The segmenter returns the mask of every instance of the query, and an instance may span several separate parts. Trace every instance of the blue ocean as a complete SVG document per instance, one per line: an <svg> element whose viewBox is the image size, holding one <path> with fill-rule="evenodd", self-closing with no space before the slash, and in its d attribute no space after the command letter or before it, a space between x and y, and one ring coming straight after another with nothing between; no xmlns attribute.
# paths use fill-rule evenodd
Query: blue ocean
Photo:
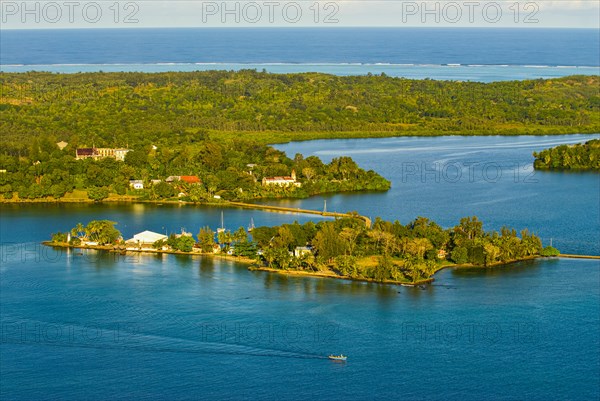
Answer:
<svg viewBox="0 0 600 401"><path fill-rule="evenodd" d="M537 79L579 74L600 74L600 39L597 31L589 29L505 29L447 28L319 28L252 28L191 28L187 29L106 29L54 30L4 30L0 36L1 71L20 72L34 70L60 72L123 71L163 72L219 69L236 70L247 68L279 73L315 71L340 75L381 74L406 77L488 82L512 79Z"/></svg>

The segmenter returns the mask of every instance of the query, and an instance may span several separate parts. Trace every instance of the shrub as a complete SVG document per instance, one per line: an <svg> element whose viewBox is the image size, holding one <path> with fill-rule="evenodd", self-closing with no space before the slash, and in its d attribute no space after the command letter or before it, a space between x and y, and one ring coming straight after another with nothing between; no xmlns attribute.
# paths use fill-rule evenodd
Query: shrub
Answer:
<svg viewBox="0 0 600 401"><path fill-rule="evenodd" d="M560 251L558 249L551 246L548 246L544 248L540 253L541 256L548 257L556 256L560 255Z"/></svg>

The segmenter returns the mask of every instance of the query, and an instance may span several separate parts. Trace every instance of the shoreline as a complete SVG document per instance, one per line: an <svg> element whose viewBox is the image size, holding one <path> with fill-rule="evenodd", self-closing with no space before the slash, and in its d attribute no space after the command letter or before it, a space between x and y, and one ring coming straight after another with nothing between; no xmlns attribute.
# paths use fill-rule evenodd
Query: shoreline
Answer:
<svg viewBox="0 0 600 401"><path fill-rule="evenodd" d="M217 253L206 253L198 251L187 252L171 250L157 250L148 248L134 249L124 249L117 246L109 245L72 245L65 243L55 243L51 241L43 241L42 244L43 245L55 248L70 249L89 249L122 254L133 253L142 253L160 255L164 254L181 255L217 258L240 263L250 265L256 263L256 260L244 257Z"/></svg>
<svg viewBox="0 0 600 401"><path fill-rule="evenodd" d="M258 271L279 274L286 276L319 277L317 278L329 278L354 281L362 282L366 282L378 284L388 284L413 287L433 283L434 278L425 279L414 282L405 282L390 280L378 281L374 279L345 276L338 275L331 271L318 271L314 272L301 270L288 270L278 269L261 266L251 266L247 268L250 271Z"/></svg>
<svg viewBox="0 0 600 401"><path fill-rule="evenodd" d="M415 287L430 284L435 281L435 275L445 269L477 269L479 270L511 265L519 262L530 261L542 258L547 258L539 255L527 257L504 262L497 262L488 266L468 264L446 264L437 268L429 278L413 282L409 282L390 280L379 281L374 279L339 275L330 270L324 271L286 270L267 267L258 265L257 260L248 258L218 253L187 252L168 250L158 250L146 248L136 249L126 249L112 245L72 245L65 243L56 243L49 241L42 241L43 245L55 248L72 249L90 249L123 254L132 253L142 253L160 255L165 254L207 257L220 259L248 265L247 270L254 271L265 272L271 274L278 274L286 276L307 277L327 278L379 284L388 284L409 287ZM559 255L555 258L600 259L600 256L586 255L567 255Z"/></svg>
<svg viewBox="0 0 600 401"><path fill-rule="evenodd" d="M327 272L323 271L312 272L299 270L286 270L276 269L258 265L256 260L244 257L222 254L195 252L187 252L168 250L158 250L146 248L138 249L125 249L112 245L72 245L65 243L55 243L51 241L43 241L42 244L49 247L65 249L89 249L122 254L133 253L142 253L160 255L165 254L178 255L197 256L215 258L246 264L249 271L260 271L270 273L276 273L284 275L342 279L346 280L407 286L416 286L428 284L434 281L434 277L414 282L403 282L391 280L378 281L373 279L365 278L355 278L348 276L340 276L331 271Z"/></svg>
<svg viewBox="0 0 600 401"><path fill-rule="evenodd" d="M556 257L560 258L564 258L581 259L600 259L600 255L585 255L567 254L560 254Z"/></svg>

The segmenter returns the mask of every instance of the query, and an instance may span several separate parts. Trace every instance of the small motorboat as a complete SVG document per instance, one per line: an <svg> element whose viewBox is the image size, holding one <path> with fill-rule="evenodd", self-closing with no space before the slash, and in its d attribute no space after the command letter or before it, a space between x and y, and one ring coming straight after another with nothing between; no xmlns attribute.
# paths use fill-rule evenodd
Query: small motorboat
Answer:
<svg viewBox="0 0 600 401"><path fill-rule="evenodd" d="M332 360L341 361L346 361L348 357L341 354L339 355L330 355L329 354L328 359Z"/></svg>

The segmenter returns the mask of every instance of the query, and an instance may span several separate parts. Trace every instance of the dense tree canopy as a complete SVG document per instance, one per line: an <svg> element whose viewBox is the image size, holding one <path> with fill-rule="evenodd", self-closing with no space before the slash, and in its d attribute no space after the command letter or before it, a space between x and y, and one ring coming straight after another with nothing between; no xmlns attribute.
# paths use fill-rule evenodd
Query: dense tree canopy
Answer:
<svg viewBox="0 0 600 401"><path fill-rule="evenodd" d="M1 99L0 136L4 150L37 159L35 153L29 153L31 141L38 140L40 149L48 149L48 144L63 140L75 146L115 147L127 144L142 148L151 144L193 143L204 139L208 132L217 141L225 137L246 138L268 143L300 139L377 135L504 134L528 134L598 132L600 128L600 97L598 91L600 78L596 76L577 76L555 79L488 83L415 80L382 76L336 76L318 73L277 74L245 70L237 72L219 71L152 73L98 73L56 74L41 72L19 73L0 73ZM200 155L215 172L224 158L217 148L206 144Z"/></svg>
<svg viewBox="0 0 600 401"><path fill-rule="evenodd" d="M379 281L416 282L429 279L439 268L450 263L480 266L491 266L534 256L556 256L560 251L551 247L542 248L541 239L524 229L518 236L515 230L503 227L500 232L483 230L483 223L474 216L464 218L453 228L445 229L427 218L419 217L405 225L397 221L391 222L377 218L372 227L366 227L361 219L349 217L328 221L285 224L273 227L256 227L249 234L243 226L234 231L223 230L216 233L208 227L200 228L196 239L189 233L173 234L166 240L159 240L152 245L154 249L180 252L223 253L253 259L258 259L271 268L311 271L327 271L341 276ZM78 245L80 241L93 241L99 244L119 244L122 240L114 222L101 220L75 226L71 231L71 245ZM52 242L63 244L67 241L67 234L59 232L52 235Z"/></svg>
<svg viewBox="0 0 600 401"><path fill-rule="evenodd" d="M339 274L357 278L373 279L377 281L404 281L413 282L429 278L439 267L448 261L458 264L470 264L478 266L489 266L537 255L554 256L558 251L548 248L544 252L540 239L524 229L519 237L514 229L502 228L501 232L485 232L481 221L474 217L463 218L458 225L450 229L444 229L434 222L424 217L419 217L405 225L397 221L392 222L376 219L372 228L367 228L356 219L346 218L328 222L283 225L279 227L258 227L253 230L252 235L260 248L264 250L263 258L269 267L288 269L331 269ZM312 248L311 259L306 255L291 258L290 250L308 245ZM283 240L291 232L295 233L290 239Z"/></svg>
<svg viewBox="0 0 600 401"><path fill-rule="evenodd" d="M77 189L82 192L77 196L101 201L112 194L137 196L143 199L165 199L183 193L187 201L211 200L215 195L241 200L264 197L301 197L328 192L388 189L390 184L374 172L361 170L351 158L341 157L326 165L319 158L296 155L293 159L265 144L296 139L403 135L480 134L527 134L598 132L600 125L599 76L576 76L557 79L490 83L413 80L383 76L354 76L342 77L318 73L277 74L245 70L237 72L219 71L163 73L102 73L56 74L41 72L19 73L0 73L0 195L7 199L59 198ZM112 159L75 161L75 149L82 147L130 148L123 162ZM262 177L289 176L294 169L303 187L264 187L259 184ZM202 185L150 185L151 180L163 179L171 175L198 175ZM551 164L585 166L587 154L567 158L570 149L560 161L553 154ZM144 191L130 191L130 179L143 180ZM63 149L56 145L62 141L68 144Z"/></svg>
<svg viewBox="0 0 600 401"><path fill-rule="evenodd" d="M558 146L538 152L533 152L535 159L534 164L534 168L539 169L576 170L600 170L600 139L594 139L583 144L567 145L562 145Z"/></svg>
<svg viewBox="0 0 600 401"><path fill-rule="evenodd" d="M31 199L51 197L57 199L74 190L84 191L90 200L101 201L113 194L123 195L128 194L143 200L155 200L172 198L181 194L180 199L195 202L213 200L215 195L230 200L244 200L269 197L305 197L319 193L368 190L388 190L391 183L375 172L362 170L350 157L335 158L327 165L315 156L303 158L301 154L292 159L270 146L243 139L217 141L207 136L192 143L175 143L135 148L126 154L124 162L112 158L75 160L75 151L69 146L62 150L52 143L42 144L36 140L30 144L27 153L36 157L0 154L0 168L7 171L0 173L0 193L7 199L12 199L17 193L19 199ZM298 185L262 185L263 177L290 176L295 173ZM182 181L164 182L168 176L198 176L201 182L187 183ZM143 190L130 189L130 180L141 180L145 186Z"/></svg>

